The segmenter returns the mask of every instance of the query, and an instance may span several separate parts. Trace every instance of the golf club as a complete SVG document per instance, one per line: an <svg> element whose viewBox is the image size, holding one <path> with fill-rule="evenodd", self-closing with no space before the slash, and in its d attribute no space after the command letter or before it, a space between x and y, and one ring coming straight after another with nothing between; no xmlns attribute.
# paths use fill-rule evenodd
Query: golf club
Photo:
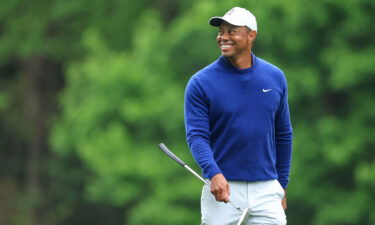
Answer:
<svg viewBox="0 0 375 225"><path fill-rule="evenodd" d="M249 208L250 207L246 207L243 212L237 224L237 225L241 225L241 224L245 218L248 212Z"/></svg>
<svg viewBox="0 0 375 225"><path fill-rule="evenodd" d="M161 143L158 146L163 152L176 162L182 166L194 175L199 179L209 186L210 186L210 183L204 179L192 169L183 161L178 157L170 150L169 150L165 144ZM247 206L245 209L243 209L233 203L234 202L229 201L230 204L238 210L239 210L242 212L243 212L237 225L240 225L244 219L249 209Z"/></svg>

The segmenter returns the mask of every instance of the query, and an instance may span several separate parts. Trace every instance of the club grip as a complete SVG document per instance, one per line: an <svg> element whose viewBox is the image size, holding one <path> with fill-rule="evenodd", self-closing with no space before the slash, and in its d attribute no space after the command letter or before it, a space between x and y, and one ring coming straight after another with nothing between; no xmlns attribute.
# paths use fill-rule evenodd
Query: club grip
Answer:
<svg viewBox="0 0 375 225"><path fill-rule="evenodd" d="M186 164L178 157L172 152L162 143L161 142L158 146L161 150L171 158L177 162L179 164L184 167Z"/></svg>

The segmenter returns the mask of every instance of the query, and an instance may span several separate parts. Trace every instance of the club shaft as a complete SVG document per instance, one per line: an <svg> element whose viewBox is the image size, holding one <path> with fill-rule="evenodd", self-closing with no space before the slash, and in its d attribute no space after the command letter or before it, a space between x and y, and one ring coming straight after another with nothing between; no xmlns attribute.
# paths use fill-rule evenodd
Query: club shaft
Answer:
<svg viewBox="0 0 375 225"><path fill-rule="evenodd" d="M187 165L185 163L184 168L185 168L189 171L199 179L205 183L206 184L210 186L210 183L204 179L192 169Z"/></svg>
<svg viewBox="0 0 375 225"><path fill-rule="evenodd" d="M249 208L246 208L243 212L237 224L237 225L241 225L246 216L247 212L248 212Z"/></svg>

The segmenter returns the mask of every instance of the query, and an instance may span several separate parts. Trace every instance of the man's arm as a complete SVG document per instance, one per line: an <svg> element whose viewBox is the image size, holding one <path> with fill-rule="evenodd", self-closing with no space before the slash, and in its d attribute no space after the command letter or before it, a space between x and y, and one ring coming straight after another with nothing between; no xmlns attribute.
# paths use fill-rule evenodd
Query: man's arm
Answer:
<svg viewBox="0 0 375 225"><path fill-rule="evenodd" d="M292 138L293 136L289 110L288 99L288 92L287 83L285 78L283 75L283 84L284 88L283 91L283 95L280 103L279 108L276 114L275 123L275 130L276 152L277 156L276 167L278 175L278 180L281 185L284 189L284 197L282 200L282 205L284 210L288 209L287 208L286 197L286 190L289 180L290 168L292 153Z"/></svg>
<svg viewBox="0 0 375 225"><path fill-rule="evenodd" d="M210 179L215 175L221 172L214 159L213 152L211 148L210 141L210 131L209 108L208 100L202 88L197 80L194 76L188 83L185 93L184 109L185 119L186 136L189 147L195 160L202 169L204 176Z"/></svg>
<svg viewBox="0 0 375 225"><path fill-rule="evenodd" d="M286 80L283 75L283 93L279 107L275 117L275 128L276 162L276 167L278 175L278 180L283 188L286 188L289 180L290 168L292 153L292 128L290 118L288 100L288 92Z"/></svg>
<svg viewBox="0 0 375 225"><path fill-rule="evenodd" d="M185 120L186 136L189 147L195 160L202 169L204 176L211 180L211 192L215 197L217 201L229 202L229 184L223 175L214 158L212 149L211 148L209 135L210 133L209 106L207 97L204 92L197 79L193 77L189 82L186 88L185 95L184 108Z"/></svg>

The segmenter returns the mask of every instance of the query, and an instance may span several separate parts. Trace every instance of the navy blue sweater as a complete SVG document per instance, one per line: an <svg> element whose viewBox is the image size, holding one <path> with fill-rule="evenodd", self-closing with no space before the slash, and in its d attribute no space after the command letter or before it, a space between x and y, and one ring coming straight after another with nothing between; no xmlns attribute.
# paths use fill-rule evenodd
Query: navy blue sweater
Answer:
<svg viewBox="0 0 375 225"><path fill-rule="evenodd" d="M246 69L237 69L225 57L221 56L214 62L192 76L187 85L185 95L185 122L187 141L194 158L201 168L204 176L210 179L216 174L221 173L230 181L257 181L278 179L283 188L287 186L289 178L292 144L292 130L289 112L287 92L287 83L283 72L278 68L252 54L253 66Z"/></svg>

